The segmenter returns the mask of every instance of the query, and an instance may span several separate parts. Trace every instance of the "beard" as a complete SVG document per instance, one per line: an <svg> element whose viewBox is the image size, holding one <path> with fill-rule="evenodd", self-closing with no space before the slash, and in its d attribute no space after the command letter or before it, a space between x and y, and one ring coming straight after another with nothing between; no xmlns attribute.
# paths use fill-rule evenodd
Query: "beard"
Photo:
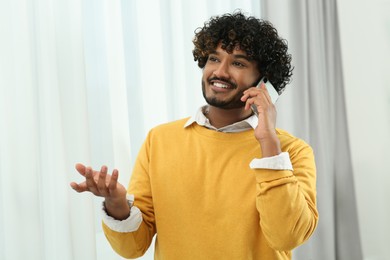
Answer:
<svg viewBox="0 0 390 260"><path fill-rule="evenodd" d="M227 100L221 100L214 96L210 97L209 98L206 94L205 86L205 82L206 81L202 80L202 93L204 98L209 105L223 109L234 109L241 108L245 107L245 102L241 101L241 97L243 96L243 92L247 89L251 87L256 85L256 82L250 86L246 87L248 88L243 88L243 90L238 92L238 93L229 99ZM226 81L225 82L230 84L231 85L235 86L236 85Z"/></svg>

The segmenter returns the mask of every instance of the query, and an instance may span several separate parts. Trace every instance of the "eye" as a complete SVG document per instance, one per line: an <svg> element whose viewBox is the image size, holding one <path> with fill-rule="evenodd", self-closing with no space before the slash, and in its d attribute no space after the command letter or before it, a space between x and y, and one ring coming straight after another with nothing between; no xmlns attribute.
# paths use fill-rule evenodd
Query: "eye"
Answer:
<svg viewBox="0 0 390 260"><path fill-rule="evenodd" d="M213 62L218 62L219 60L214 56L209 56L208 59L208 61Z"/></svg>
<svg viewBox="0 0 390 260"><path fill-rule="evenodd" d="M233 66L241 68L241 67L245 67L245 64L242 63L237 61L235 61L231 64L233 64Z"/></svg>

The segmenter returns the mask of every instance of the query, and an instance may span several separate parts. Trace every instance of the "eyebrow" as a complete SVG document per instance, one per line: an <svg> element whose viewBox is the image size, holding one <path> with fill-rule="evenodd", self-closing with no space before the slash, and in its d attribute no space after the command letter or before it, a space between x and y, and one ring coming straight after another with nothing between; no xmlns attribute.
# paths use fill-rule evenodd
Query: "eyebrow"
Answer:
<svg viewBox="0 0 390 260"><path fill-rule="evenodd" d="M253 59L246 55L240 54L231 54L235 57L233 58L240 59L244 59L248 61L249 62L253 61ZM214 54L218 55L221 53L217 51L213 51L209 54Z"/></svg>

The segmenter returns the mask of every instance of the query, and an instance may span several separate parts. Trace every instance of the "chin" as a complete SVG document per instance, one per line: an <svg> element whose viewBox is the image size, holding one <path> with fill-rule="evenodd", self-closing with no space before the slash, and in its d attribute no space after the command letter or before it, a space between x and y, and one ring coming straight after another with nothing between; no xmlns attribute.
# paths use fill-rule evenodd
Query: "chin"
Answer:
<svg viewBox="0 0 390 260"><path fill-rule="evenodd" d="M239 99L235 99L227 101L225 100L220 100L214 97L205 97L205 99L208 105L222 109L224 109L228 110L233 109L244 108L246 104Z"/></svg>

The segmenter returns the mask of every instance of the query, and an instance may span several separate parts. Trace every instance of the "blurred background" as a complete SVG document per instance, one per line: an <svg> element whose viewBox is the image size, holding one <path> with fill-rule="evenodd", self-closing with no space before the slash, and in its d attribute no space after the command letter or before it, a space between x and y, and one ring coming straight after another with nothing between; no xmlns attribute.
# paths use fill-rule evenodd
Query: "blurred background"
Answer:
<svg viewBox="0 0 390 260"><path fill-rule="evenodd" d="M325 0L321 1L285 0L187 0L121 0L0 0L0 260L35 259L122 259L111 250L102 232L99 212L102 200L87 194L78 194L69 187L69 182L83 180L74 169L75 163L80 162L96 168L104 164L119 169L121 183L127 185L137 153L148 131L158 124L192 115L204 103L200 83L201 71L192 58L192 42L194 31L212 16L240 9L247 14L271 21L288 42L295 69L292 81L277 103L278 126L309 142L315 151L318 170L317 193L320 221L316 232L308 242L294 251L294 259L389 260L387 245L390 240L390 171L385 164L390 157L390 77L390 0ZM153 246L142 259L153 259Z"/></svg>

